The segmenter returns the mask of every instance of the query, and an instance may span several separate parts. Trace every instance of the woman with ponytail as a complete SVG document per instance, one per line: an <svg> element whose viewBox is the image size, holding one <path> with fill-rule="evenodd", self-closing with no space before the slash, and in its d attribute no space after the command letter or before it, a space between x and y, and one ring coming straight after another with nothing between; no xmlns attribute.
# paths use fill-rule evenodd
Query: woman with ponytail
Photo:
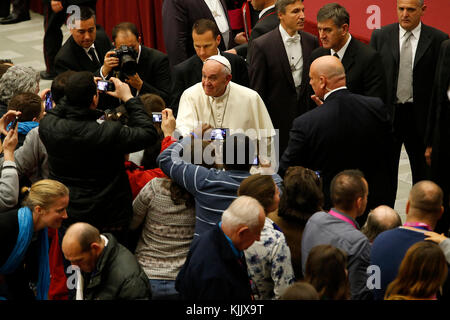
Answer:
<svg viewBox="0 0 450 320"><path fill-rule="evenodd" d="M49 249L47 228L59 228L67 215L66 209L69 203L69 191L66 186L55 180L44 179L37 182L31 186L21 208L5 212L0 214L0 241L2 245L0 249L0 296L7 299L28 299L47 300L50 281L50 274L48 253ZM33 273L36 268L38 270L37 283L36 287L28 285L36 279L30 279L29 270ZM29 291L30 286L34 290L34 297Z"/></svg>

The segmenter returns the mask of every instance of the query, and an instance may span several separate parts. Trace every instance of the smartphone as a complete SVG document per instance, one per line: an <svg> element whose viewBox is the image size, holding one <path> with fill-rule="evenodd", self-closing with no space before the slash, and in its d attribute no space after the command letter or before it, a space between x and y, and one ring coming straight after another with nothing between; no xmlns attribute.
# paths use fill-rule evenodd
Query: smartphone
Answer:
<svg viewBox="0 0 450 320"><path fill-rule="evenodd" d="M225 140L228 135L229 129L227 128L213 128L211 132L210 140Z"/></svg>
<svg viewBox="0 0 450 320"><path fill-rule="evenodd" d="M253 161L253 165L259 165L259 157L257 156L256 155Z"/></svg>
<svg viewBox="0 0 450 320"><path fill-rule="evenodd" d="M154 124L155 123L161 123L162 121L162 113L160 112L152 112L152 116Z"/></svg>
<svg viewBox="0 0 450 320"><path fill-rule="evenodd" d="M16 117L12 123L9 130L16 128L16 126L18 122L19 117L17 115Z"/></svg>
<svg viewBox="0 0 450 320"><path fill-rule="evenodd" d="M97 89L102 92L113 91L115 91L115 87L113 82L111 81L102 80L98 80L97 85Z"/></svg>
<svg viewBox="0 0 450 320"><path fill-rule="evenodd" d="M52 109L53 108L53 104L51 91L50 91L46 93L45 98L45 111L48 111Z"/></svg>

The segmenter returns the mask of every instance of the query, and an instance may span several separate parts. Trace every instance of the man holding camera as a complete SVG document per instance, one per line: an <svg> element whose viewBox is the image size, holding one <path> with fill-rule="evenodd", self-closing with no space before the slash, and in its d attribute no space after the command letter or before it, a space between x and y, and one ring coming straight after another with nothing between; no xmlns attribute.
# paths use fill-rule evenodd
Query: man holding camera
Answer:
<svg viewBox="0 0 450 320"><path fill-rule="evenodd" d="M132 193L124 165L125 154L144 149L157 141L158 135L150 117L144 110L141 100L133 97L128 85L115 78L111 78L116 90L107 92L111 96L122 100L127 111L129 120L127 127L116 121L105 121L101 124L96 121L102 113L96 111L98 98L97 84L91 72L76 72L68 78L65 88L65 96L55 108L49 111L40 123L39 135L47 150L50 177L63 183L69 188L71 197L67 211L69 217L65 223L65 227L76 222L88 222L103 232L112 232L120 242L126 244L126 237L129 223L132 216Z"/></svg>
<svg viewBox="0 0 450 320"><path fill-rule="evenodd" d="M149 93L158 94L167 104L169 101L171 82L169 65L169 61L167 55L157 50L146 47L140 44L141 38L135 25L129 22L124 22L115 26L112 31L113 43L116 49L106 53L103 65L101 71L101 76L105 79L113 75L119 78L129 84L134 96Z"/></svg>

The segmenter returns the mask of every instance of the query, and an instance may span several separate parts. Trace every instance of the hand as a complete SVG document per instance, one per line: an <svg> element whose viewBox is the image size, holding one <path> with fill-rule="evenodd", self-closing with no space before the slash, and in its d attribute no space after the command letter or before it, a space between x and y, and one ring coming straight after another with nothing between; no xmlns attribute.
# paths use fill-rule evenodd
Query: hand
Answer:
<svg viewBox="0 0 450 320"><path fill-rule="evenodd" d="M46 89L42 90L39 94L39 95L42 101L45 101L46 97L46 94L52 90L50 89Z"/></svg>
<svg viewBox="0 0 450 320"><path fill-rule="evenodd" d="M109 95L120 99L126 103L129 99L133 98L130 87L125 83L114 77L111 77L110 80L114 83L115 87L115 91L107 91L106 93Z"/></svg>
<svg viewBox="0 0 450 320"><path fill-rule="evenodd" d="M52 12L53 10L56 14L57 13L63 10L63 6L61 2L62 1L56 1L52 0L51 2L51 6Z"/></svg>
<svg viewBox="0 0 450 320"><path fill-rule="evenodd" d="M248 42L248 40L245 32L241 32L239 33L235 36L234 41L238 44L243 44Z"/></svg>
<svg viewBox="0 0 450 320"><path fill-rule="evenodd" d="M128 77L129 78L124 81L129 84L132 87L139 91L142 89L143 83L143 82L139 76L137 72L136 74L132 76L128 76Z"/></svg>
<svg viewBox="0 0 450 320"><path fill-rule="evenodd" d="M445 237L443 233L441 234L440 234L430 231L426 232L423 234L428 237L423 240L427 240L432 241L438 244L439 244L443 241L447 239L447 237Z"/></svg>
<svg viewBox="0 0 450 320"><path fill-rule="evenodd" d="M237 51L234 49L230 49L226 51L225 52L237 55Z"/></svg>
<svg viewBox="0 0 450 320"><path fill-rule="evenodd" d="M171 136L175 130L176 126L176 121L172 111L170 108L165 108L167 109L162 110L162 116L161 129L164 133L164 137Z"/></svg>
<svg viewBox="0 0 450 320"><path fill-rule="evenodd" d="M7 161L14 161L14 152L16 147L18 143L18 131L17 126L18 128L18 123L17 123L15 128L10 128L3 142L3 146L4 160Z"/></svg>
<svg viewBox="0 0 450 320"><path fill-rule="evenodd" d="M115 57L115 51L111 50L106 53L103 66L102 68L103 74L104 72L103 76L106 77L114 68L119 66L119 58Z"/></svg>
<svg viewBox="0 0 450 320"><path fill-rule="evenodd" d="M311 95L311 99L315 102L317 106L321 106L323 103L323 102L320 98L315 95Z"/></svg>
<svg viewBox="0 0 450 320"><path fill-rule="evenodd" d="M425 152L425 156L426 162L428 166L431 166L431 161L432 151L432 147L427 147Z"/></svg>
<svg viewBox="0 0 450 320"><path fill-rule="evenodd" d="M201 124L203 125L195 127L193 133L194 138L198 138L201 139L204 135L205 137L205 132L209 131L212 129L211 125L204 123Z"/></svg>
<svg viewBox="0 0 450 320"><path fill-rule="evenodd" d="M8 134L8 130L7 132L6 128L10 122L11 123L16 117L21 115L21 112L19 111L10 110L0 118L0 132L6 136Z"/></svg>

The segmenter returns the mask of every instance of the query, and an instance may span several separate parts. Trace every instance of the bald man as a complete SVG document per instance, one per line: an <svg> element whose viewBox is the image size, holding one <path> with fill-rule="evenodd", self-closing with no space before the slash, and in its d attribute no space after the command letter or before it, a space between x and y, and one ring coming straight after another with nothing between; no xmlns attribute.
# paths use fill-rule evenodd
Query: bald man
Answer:
<svg viewBox="0 0 450 320"><path fill-rule="evenodd" d="M361 230L367 237L371 243L372 243L377 236L381 233L388 230L401 226L401 219L399 215L395 210L388 206L384 205L381 205L369 212L366 223L364 225Z"/></svg>
<svg viewBox="0 0 450 320"><path fill-rule="evenodd" d="M390 282L394 280L397 274L400 265L406 252L411 246L420 241L424 241L426 237L424 233L429 231L433 231L444 210L443 205L443 194L442 190L438 185L431 181L424 180L415 184L411 189L408 200L406 204L406 221L404 225L398 228L386 231L377 236L373 243L371 253L371 265L377 265L381 270L379 288L375 287L373 292L375 299L382 300L386 289ZM444 285L444 291L448 290L448 285Z"/></svg>
<svg viewBox="0 0 450 320"><path fill-rule="evenodd" d="M320 106L302 115L294 120L290 135L288 146L280 161L280 172L281 176L289 166L303 166L320 172L323 179L323 189L325 196L325 210L330 208L329 186L332 179L337 173L346 169L358 169L362 171L370 187L369 199L366 212L381 204L394 205L395 195L390 188L392 178L388 154L392 150L388 147L392 140L391 126L385 106L380 98L368 97L351 93L346 86L346 77L344 68L340 60L333 56L324 56L315 60L310 66L310 83L315 93L314 98ZM358 222L362 225L366 219L367 213L358 218Z"/></svg>
<svg viewBox="0 0 450 320"><path fill-rule="evenodd" d="M87 223L75 223L68 228L62 242L62 250L66 259L70 261L72 265L79 267L82 273L80 281L81 287L77 289L77 299L90 300L132 300L151 299L151 291L148 278L132 253L118 242L111 234L100 234L98 229Z"/></svg>

